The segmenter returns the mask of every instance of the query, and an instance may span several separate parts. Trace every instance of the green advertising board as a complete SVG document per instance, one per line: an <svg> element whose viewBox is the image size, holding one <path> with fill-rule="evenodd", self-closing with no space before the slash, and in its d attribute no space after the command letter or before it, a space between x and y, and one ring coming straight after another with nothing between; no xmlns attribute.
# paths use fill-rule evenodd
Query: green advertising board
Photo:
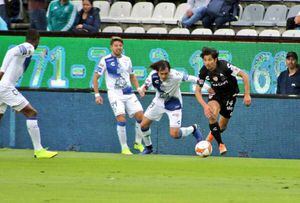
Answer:
<svg viewBox="0 0 300 203"><path fill-rule="evenodd" d="M179 40L131 39L124 39L124 53L131 58L134 68L135 73L140 83L143 83L149 71L148 67L152 63L162 59L170 61L172 68L185 72L192 75L198 75L198 71L202 67L203 62L200 56L202 47L205 46L213 47L219 50L219 58L224 59L239 67L250 75L251 89L252 93L271 94L276 92L276 80L281 71L285 70L285 58L286 52L292 50L300 53L300 48L297 43L282 43L242 42ZM91 88L93 73L100 59L104 56L110 53L109 43L110 39L104 38L41 37L40 45L36 50L32 58L32 62L26 72L17 84L21 87L27 87L38 88L42 87L51 88L75 88L80 89ZM23 42L25 37L19 36L0 36L0 62L9 48ZM183 92L193 92L194 84L184 83L181 87ZM105 83L102 77L99 84L101 89L105 89ZM243 87L241 79L239 79L241 92L243 92Z"/></svg>

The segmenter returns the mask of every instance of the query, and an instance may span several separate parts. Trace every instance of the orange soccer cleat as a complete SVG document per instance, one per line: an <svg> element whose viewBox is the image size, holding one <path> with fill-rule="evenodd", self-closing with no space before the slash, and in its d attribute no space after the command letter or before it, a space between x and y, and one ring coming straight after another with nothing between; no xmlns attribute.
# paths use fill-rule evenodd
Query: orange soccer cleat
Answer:
<svg viewBox="0 0 300 203"><path fill-rule="evenodd" d="M219 150L221 155L224 155L227 151L225 144L220 144L219 146Z"/></svg>

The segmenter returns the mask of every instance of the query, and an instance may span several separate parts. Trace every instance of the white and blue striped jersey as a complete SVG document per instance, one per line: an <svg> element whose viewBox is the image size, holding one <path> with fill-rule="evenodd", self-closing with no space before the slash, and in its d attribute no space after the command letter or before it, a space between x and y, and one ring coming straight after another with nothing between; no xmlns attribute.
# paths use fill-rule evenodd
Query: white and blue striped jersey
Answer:
<svg viewBox="0 0 300 203"><path fill-rule="evenodd" d="M121 55L121 57L117 57L112 55L113 54L109 54L108 56L102 57L96 70L95 70L99 75L103 75L103 73L105 74L106 86L108 91L113 91L118 95L126 95L131 94L133 93L132 88L132 86L130 80L130 74L134 74L132 66L132 63L130 58L124 55Z"/></svg>
<svg viewBox="0 0 300 203"><path fill-rule="evenodd" d="M3 60L3 62L0 71L5 73L0 81L0 85L6 87L14 87L19 79L25 71L29 65L30 61L35 49L33 45L27 42L25 42L8 50Z"/></svg>
<svg viewBox="0 0 300 203"><path fill-rule="evenodd" d="M165 105L165 101L172 97L174 97L180 100L181 106L182 104L182 97L180 88L180 84L185 81L190 82L197 83L197 77L185 74L176 70L172 69L171 69L167 79L166 81L161 81L156 70L151 71L146 80L144 85L147 89L152 86L153 86L156 92L155 98L153 100L154 103L162 107L166 106Z"/></svg>

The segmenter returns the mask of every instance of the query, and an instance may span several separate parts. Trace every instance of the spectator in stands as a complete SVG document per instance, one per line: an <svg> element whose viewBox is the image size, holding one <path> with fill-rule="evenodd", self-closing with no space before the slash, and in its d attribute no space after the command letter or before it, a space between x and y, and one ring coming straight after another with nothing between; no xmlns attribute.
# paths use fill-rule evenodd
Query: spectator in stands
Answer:
<svg viewBox="0 0 300 203"><path fill-rule="evenodd" d="M7 15L5 2L4 0L0 0L0 17L5 21L8 26L9 24L9 19Z"/></svg>
<svg viewBox="0 0 300 203"><path fill-rule="evenodd" d="M281 72L277 80L277 94L285 94L300 95L300 67L298 63L298 57L296 53L294 52L288 52L286 58L286 62L287 70Z"/></svg>
<svg viewBox="0 0 300 203"><path fill-rule="evenodd" d="M48 8L47 15L47 19L48 23L47 30L50 31L68 31L72 28L76 15L76 9L74 5L68 0L53 0L50 4Z"/></svg>
<svg viewBox="0 0 300 203"><path fill-rule="evenodd" d="M188 0L187 3L189 7L182 19L180 23L179 21L179 27L183 27L188 28L195 24L198 21L202 19L205 14L208 2L210 1L208 0Z"/></svg>
<svg viewBox="0 0 300 203"><path fill-rule="evenodd" d="M292 29L300 30L300 12L298 12L298 14L294 17L288 18L287 21L286 30L294 30Z"/></svg>
<svg viewBox="0 0 300 203"><path fill-rule="evenodd" d="M73 29L73 31L79 33L77 32L97 33L100 27L100 18L99 14L100 10L97 8L93 7L93 0L83 0L82 2L82 6L83 8L79 12L76 17Z"/></svg>
<svg viewBox="0 0 300 203"><path fill-rule="evenodd" d="M8 30L7 24L1 17L0 15L0 30Z"/></svg>
<svg viewBox="0 0 300 203"><path fill-rule="evenodd" d="M38 30L46 30L47 28L46 8L47 6L46 0L28 0L28 11L30 24L30 28L32 28Z"/></svg>
<svg viewBox="0 0 300 203"><path fill-rule="evenodd" d="M209 28L213 30L213 23L215 23L216 29L218 29L222 27L225 23L232 21L236 21L238 20L239 8L238 3L239 5L239 0L211 0L207 6L206 13L202 20L203 25L205 28Z"/></svg>

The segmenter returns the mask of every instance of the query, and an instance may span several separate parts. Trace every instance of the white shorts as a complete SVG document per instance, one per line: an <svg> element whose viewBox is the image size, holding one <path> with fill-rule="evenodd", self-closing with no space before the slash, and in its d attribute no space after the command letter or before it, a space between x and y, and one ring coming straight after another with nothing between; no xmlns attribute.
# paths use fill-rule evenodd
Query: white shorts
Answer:
<svg viewBox="0 0 300 203"><path fill-rule="evenodd" d="M143 111L143 110L142 106L135 94L125 95L120 96L111 91L108 91L108 98L112 109L114 113L115 117L125 114L126 111L131 119L132 118L136 112Z"/></svg>
<svg viewBox="0 0 300 203"><path fill-rule="evenodd" d="M172 111L167 110L163 107L156 105L153 101L148 107L144 115L146 117L151 120L159 121L165 112L168 116L169 120L169 126L173 128L179 128L181 127L182 113L182 109L180 109Z"/></svg>
<svg viewBox="0 0 300 203"><path fill-rule="evenodd" d="M29 103L27 100L16 88L12 87L4 87L0 86L0 114L4 114L6 110L7 106L7 105L12 107L14 110L19 111L20 111L28 105Z"/></svg>

